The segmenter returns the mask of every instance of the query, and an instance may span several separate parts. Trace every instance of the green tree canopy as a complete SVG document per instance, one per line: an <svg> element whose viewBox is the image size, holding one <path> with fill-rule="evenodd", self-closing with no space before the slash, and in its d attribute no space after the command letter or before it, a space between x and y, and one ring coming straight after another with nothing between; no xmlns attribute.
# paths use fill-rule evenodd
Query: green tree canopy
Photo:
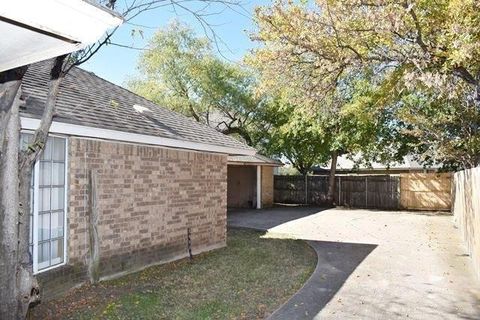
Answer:
<svg viewBox="0 0 480 320"><path fill-rule="evenodd" d="M480 2L471 0L411 1L382 0L378 1L334 0L318 0L313 3L278 1L271 6L258 8L256 12L258 31L253 38L262 42L263 46L254 52L254 64L262 73L262 84L267 88L294 87L292 97L298 106L323 105L326 109L336 105L328 102L329 96L336 95L345 88L356 88L349 79L367 78L369 89L352 94L356 102L348 101L359 114L361 110L387 121L382 127L394 131L397 142L387 142L391 137L385 129L377 144L392 152L391 156L384 152L383 158L396 158L395 152L409 146L425 163L434 161L448 164L457 161L456 165L467 167L478 165L478 151L474 146L479 136L478 114L480 107ZM374 155L375 146L368 143L364 153Z"/></svg>
<svg viewBox="0 0 480 320"><path fill-rule="evenodd" d="M250 129L253 117L261 100L256 98L253 93L255 79L247 69L235 64L223 61L214 54L210 42L207 38L197 37L191 29L174 21L165 28L158 31L149 43L149 49L142 54L138 63L138 72L140 76L128 82L128 87L135 92L163 106L192 117L197 121L211 126L226 134L233 134L241 137L250 145L255 144L251 137Z"/></svg>
<svg viewBox="0 0 480 320"><path fill-rule="evenodd" d="M257 136L258 146L266 155L282 158L286 158L302 175L306 175L311 170L314 165L324 164L329 160L330 154L330 135L321 127L316 119L302 112L287 102L278 97L265 104L262 110L262 114L256 118L256 124L260 127L268 129L266 130L257 130Z"/></svg>

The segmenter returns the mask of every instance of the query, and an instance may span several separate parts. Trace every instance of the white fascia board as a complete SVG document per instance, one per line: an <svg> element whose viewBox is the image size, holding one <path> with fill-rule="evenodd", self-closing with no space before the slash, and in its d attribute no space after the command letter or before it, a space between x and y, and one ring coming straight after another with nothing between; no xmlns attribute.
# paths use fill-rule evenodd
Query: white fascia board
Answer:
<svg viewBox="0 0 480 320"><path fill-rule="evenodd" d="M281 167L284 165L278 164L269 163L263 162L244 162L232 161L228 161L228 165L247 166L256 166L275 167Z"/></svg>
<svg viewBox="0 0 480 320"><path fill-rule="evenodd" d="M0 16L40 30L54 34L67 39L87 45L93 43L103 36L105 32L109 29L119 26L123 21L121 17L112 11L100 7L91 3L81 0L7 0L2 2L0 9Z"/></svg>
<svg viewBox="0 0 480 320"><path fill-rule="evenodd" d="M162 137L125 132L107 129L90 127L53 121L51 125L49 132L55 134L61 134L81 137L102 139L107 140L159 146L165 147L176 148L226 154L245 155L252 155L256 154L256 150L252 148L244 149L201 143L193 142ZM39 126L40 120L31 118L21 117L21 128L25 130L36 130Z"/></svg>

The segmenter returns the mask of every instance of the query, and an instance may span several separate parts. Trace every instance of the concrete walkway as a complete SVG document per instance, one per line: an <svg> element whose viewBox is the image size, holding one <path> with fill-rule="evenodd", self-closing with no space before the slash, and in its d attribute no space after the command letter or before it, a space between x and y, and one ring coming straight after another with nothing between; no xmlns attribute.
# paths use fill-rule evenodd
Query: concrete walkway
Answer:
<svg viewBox="0 0 480 320"><path fill-rule="evenodd" d="M435 216L425 213L362 210L324 209L304 207L285 207L263 210L248 210L228 212L228 226L253 228L267 231L265 237L282 238L286 237L308 240L317 253L318 263L315 272L300 291L271 315L271 319L467 319L480 319L480 283L474 275L470 259L461 241L458 230L454 228L451 216Z"/></svg>

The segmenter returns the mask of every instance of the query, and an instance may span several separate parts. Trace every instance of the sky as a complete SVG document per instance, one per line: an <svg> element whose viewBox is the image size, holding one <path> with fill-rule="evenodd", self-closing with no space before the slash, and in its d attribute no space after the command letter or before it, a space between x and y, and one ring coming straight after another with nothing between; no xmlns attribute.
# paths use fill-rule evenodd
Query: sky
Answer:
<svg viewBox="0 0 480 320"><path fill-rule="evenodd" d="M257 45L249 39L248 33L254 31L254 25L252 21L254 7L269 4L270 0L253 0L248 2L242 2L242 6L234 9L227 9L223 6L217 5L210 7L206 10L210 15L206 18L219 39L217 54L230 61L239 62L248 51ZM128 23L123 24L115 33L112 39L113 43L139 48L144 48L155 31L176 19L188 25L197 32L198 36L204 36L205 32L201 25L193 15L177 7L176 12L170 7L163 7L152 11L144 12ZM113 45L103 46L89 61L80 66L83 68L94 73L103 78L119 85L124 85L127 80L136 75L136 67L139 56L142 51ZM200 3L187 1L183 4L194 9L199 8ZM143 37L139 34L138 30L143 31ZM132 30L136 30L135 35L132 37Z"/></svg>

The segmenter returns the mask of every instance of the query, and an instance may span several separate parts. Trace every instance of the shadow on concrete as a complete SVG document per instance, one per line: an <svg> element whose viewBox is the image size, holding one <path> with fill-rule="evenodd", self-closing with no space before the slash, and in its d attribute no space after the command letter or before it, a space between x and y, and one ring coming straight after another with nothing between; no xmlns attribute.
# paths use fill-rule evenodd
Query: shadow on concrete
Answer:
<svg viewBox="0 0 480 320"><path fill-rule="evenodd" d="M299 291L283 305L272 314L268 319L313 319L332 298L343 285L350 275L377 246L370 244L344 243L338 242L316 241L309 241L309 243L316 252L318 259L316 269L309 279Z"/></svg>
<svg viewBox="0 0 480 320"><path fill-rule="evenodd" d="M313 319L333 297L343 285L348 278L362 262L378 245L372 244L320 241L307 241L316 252L318 261L314 272L301 289L284 304L271 315L269 319ZM319 214L330 208L306 206L279 206L272 208L259 210L251 209L229 209L228 214L228 226L235 228L247 228L266 231L280 225L315 214Z"/></svg>
<svg viewBox="0 0 480 320"><path fill-rule="evenodd" d="M281 238L310 239L309 243L317 253L318 261L315 271L301 289L289 300L271 315L271 319L425 319L480 319L479 289L474 278L469 276L469 266L457 259L469 259L462 253L457 246L446 247L438 241L456 241L455 237L437 237L437 235L445 235L452 229L445 219L431 219L420 216L437 214L428 212L378 211L378 216L371 210L329 210L325 208L299 206L256 210L233 210L228 213L228 226L248 228L266 231L265 238ZM388 221L395 221L400 229L387 232L385 228ZM419 215L414 220L407 215ZM427 267L426 263L440 264ZM417 261L415 255L423 255Z"/></svg>
<svg viewBox="0 0 480 320"><path fill-rule="evenodd" d="M274 206L276 207L258 210L256 209L229 209L227 215L227 223L229 227L240 227L260 230L264 231L282 224L309 216L309 215L316 214L329 209L325 207L301 206Z"/></svg>

